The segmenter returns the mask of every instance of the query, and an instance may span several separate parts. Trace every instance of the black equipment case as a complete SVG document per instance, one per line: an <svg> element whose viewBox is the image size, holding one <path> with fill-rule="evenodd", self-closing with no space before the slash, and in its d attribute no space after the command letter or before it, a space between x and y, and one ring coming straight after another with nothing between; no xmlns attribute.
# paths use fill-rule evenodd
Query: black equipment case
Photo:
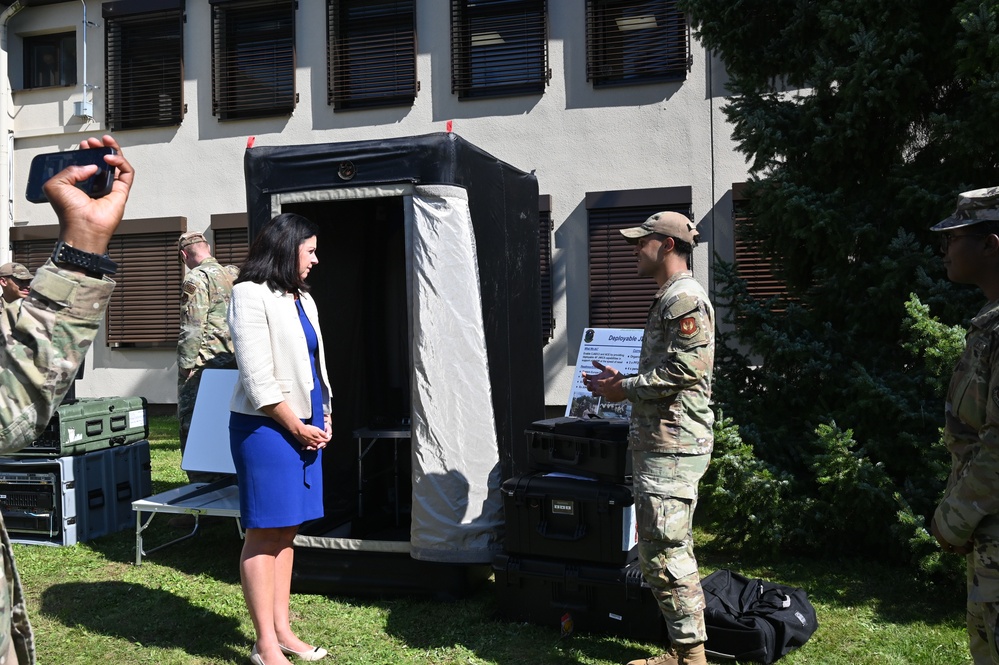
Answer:
<svg viewBox="0 0 999 665"><path fill-rule="evenodd" d="M10 456L14 457L58 457L73 455L129 444L148 438L148 424L146 399L142 397L102 397L98 398L83 398L64 403L59 406L40 437L23 449Z"/></svg>
<svg viewBox="0 0 999 665"><path fill-rule="evenodd" d="M506 552L615 565L622 565L637 556L637 531L634 509L634 498L630 486L608 483L556 474L533 473L514 477L502 483L507 531L505 546Z"/></svg>
<svg viewBox="0 0 999 665"><path fill-rule="evenodd" d="M629 421L625 419L587 419L566 417L535 421L525 432L527 438L529 459L534 469L561 471L615 483L630 483L632 471L631 457L627 448Z"/></svg>
<svg viewBox="0 0 999 665"><path fill-rule="evenodd" d="M573 629L586 632L607 633L649 642L658 642L665 639L665 624L651 589L644 580L637 559L622 567L551 560L500 553L493 562L497 593L499 615L506 619L562 628L563 634L568 634Z"/></svg>

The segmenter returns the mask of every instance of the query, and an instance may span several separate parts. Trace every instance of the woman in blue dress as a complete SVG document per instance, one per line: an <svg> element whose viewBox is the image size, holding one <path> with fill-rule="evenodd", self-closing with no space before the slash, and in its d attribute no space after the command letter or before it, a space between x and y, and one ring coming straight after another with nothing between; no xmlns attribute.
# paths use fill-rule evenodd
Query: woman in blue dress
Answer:
<svg viewBox="0 0 999 665"><path fill-rule="evenodd" d="M327 652L302 641L291 629L289 615L290 588L294 553L292 542L301 523L323 516L322 450L331 437L329 383L316 305L308 293L307 276L316 262L317 225L300 215L285 213L272 219L255 240L233 288L228 318L240 374L230 404L230 445L238 479L241 519L247 533L239 562L243 593L257 635L250 658L253 665L285 665L291 655L307 661L320 660Z"/></svg>

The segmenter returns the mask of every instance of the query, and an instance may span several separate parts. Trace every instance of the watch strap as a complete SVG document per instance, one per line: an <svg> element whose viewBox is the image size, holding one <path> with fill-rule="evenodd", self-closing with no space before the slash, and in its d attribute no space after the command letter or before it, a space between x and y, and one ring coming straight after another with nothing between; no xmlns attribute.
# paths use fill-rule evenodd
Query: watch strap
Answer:
<svg viewBox="0 0 999 665"><path fill-rule="evenodd" d="M106 254L97 254L83 251L75 248L60 240L56 244L51 257L52 261L57 264L62 264L81 269L89 276L100 279L107 275L115 275L118 265Z"/></svg>

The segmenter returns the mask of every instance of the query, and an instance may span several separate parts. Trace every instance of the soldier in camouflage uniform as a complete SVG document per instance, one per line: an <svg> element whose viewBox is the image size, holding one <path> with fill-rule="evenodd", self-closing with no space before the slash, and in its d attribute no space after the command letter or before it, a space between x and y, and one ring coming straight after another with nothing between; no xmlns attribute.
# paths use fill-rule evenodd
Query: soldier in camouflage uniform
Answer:
<svg viewBox="0 0 999 665"><path fill-rule="evenodd" d="M666 621L673 648L659 657L631 661L629 665L707 664L704 647L707 638L704 620L705 603L692 542L692 520L698 496L698 483L708 466L713 445L713 414L709 406L714 356L714 312L706 293L689 271L689 259L699 234L686 216L673 212L664 212L652 216L640 226L620 231L634 246L640 275L654 278L660 287L648 314L637 375L626 376L595 361L599 374L583 376L591 393L611 401L631 400L632 418L628 441L633 458L633 480L639 539L639 557L644 577L652 587Z"/></svg>
<svg viewBox="0 0 999 665"><path fill-rule="evenodd" d="M0 266L0 290L2 290L2 299L0 299L0 307L2 307L3 316L8 319L7 325L13 327L18 316L21 302L29 293L30 283L34 276L23 264L11 262Z"/></svg>
<svg viewBox="0 0 999 665"><path fill-rule="evenodd" d="M0 455L21 449L41 434L75 378L88 348L96 335L114 286L110 279L93 277L72 265L48 261L38 270L16 318L0 317L0 333L4 341L0 356ZM119 150L116 155L106 160L119 171L110 194L100 199L92 199L73 185L92 174L92 168L71 167L55 175L44 186L45 194L59 217L61 241L82 252L101 255L106 252L108 241L121 220L134 172ZM0 663L30 665L35 664L35 643L8 535L0 518L0 546L3 564L0 586ZM102 140L91 139L81 142L81 148L108 146L119 148L109 135Z"/></svg>
<svg viewBox="0 0 999 665"><path fill-rule="evenodd" d="M29 285L34 276L22 263L10 262L0 266L0 290L2 290L2 298L5 303L13 303L26 297L29 291Z"/></svg>
<svg viewBox="0 0 999 665"><path fill-rule="evenodd" d="M226 318L234 280L238 275L238 269L232 265L223 266L212 256L210 246L202 233L192 232L181 235L178 244L180 257L189 270L182 284L180 332L178 342L178 411L181 452L185 451L202 371L209 368L236 368L234 350ZM216 480L218 476L194 472L187 474L192 482Z"/></svg>
<svg viewBox="0 0 999 665"><path fill-rule="evenodd" d="M951 455L952 465L944 496L931 521L930 530L945 551L966 556L968 574L967 623L971 655L977 665L999 665L999 478L999 187L962 192L954 214L931 228L940 235L944 264L951 281L979 286L988 301L972 320L966 338L966 347L953 373L946 396L944 440Z"/></svg>

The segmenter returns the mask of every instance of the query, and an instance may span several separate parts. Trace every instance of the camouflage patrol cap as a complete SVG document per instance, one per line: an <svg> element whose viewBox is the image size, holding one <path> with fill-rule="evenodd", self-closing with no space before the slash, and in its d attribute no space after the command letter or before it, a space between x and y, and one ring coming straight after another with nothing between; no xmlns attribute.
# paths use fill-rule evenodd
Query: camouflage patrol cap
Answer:
<svg viewBox="0 0 999 665"><path fill-rule="evenodd" d="M191 245L199 243L207 243L207 240L201 232L189 232L181 235L178 242L178 247L180 251Z"/></svg>
<svg viewBox="0 0 999 665"><path fill-rule="evenodd" d="M960 194L955 212L950 216L930 228L931 231L942 231L969 226L985 221L999 220L999 186L966 191Z"/></svg>
<svg viewBox="0 0 999 665"><path fill-rule="evenodd" d="M696 225L686 216L680 213L669 211L665 211L651 215L641 226L622 229L621 232L630 243L635 243L641 238L650 234L657 233L684 241L692 246L696 244L699 234L696 229Z"/></svg>
<svg viewBox="0 0 999 665"><path fill-rule="evenodd" d="M17 279L29 280L33 279L33 275L23 264L15 262L9 262L0 266L0 277L13 277Z"/></svg>

